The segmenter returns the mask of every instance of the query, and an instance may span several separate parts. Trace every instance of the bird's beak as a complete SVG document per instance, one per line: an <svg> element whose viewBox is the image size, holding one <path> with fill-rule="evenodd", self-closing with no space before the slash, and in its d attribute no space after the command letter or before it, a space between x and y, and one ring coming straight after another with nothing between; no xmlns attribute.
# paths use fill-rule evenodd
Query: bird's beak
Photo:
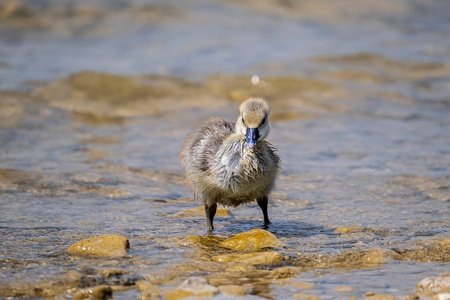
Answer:
<svg viewBox="0 0 450 300"><path fill-rule="evenodd" d="M247 128L246 139L247 146L251 149L256 146L256 144L259 138L260 137L258 128Z"/></svg>

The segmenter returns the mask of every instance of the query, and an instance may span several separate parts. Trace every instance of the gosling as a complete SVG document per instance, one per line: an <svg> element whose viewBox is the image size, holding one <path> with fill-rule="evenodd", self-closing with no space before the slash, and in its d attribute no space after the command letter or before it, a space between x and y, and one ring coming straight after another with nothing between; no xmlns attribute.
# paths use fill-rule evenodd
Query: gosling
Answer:
<svg viewBox="0 0 450 300"><path fill-rule="evenodd" d="M250 98L240 105L240 114L235 124L220 118L211 118L204 122L197 131L193 132L187 139L180 154L183 167L187 178L194 192L195 199L200 200L204 203L208 229L212 231L214 229L213 222L217 207L217 203L227 206L232 206L236 207L256 200L263 213L265 227L271 223L268 216L268 196L274 188L277 175L280 165L280 159L275 149L269 142L265 141L270 129L269 118L270 109L268 104L265 100L258 98Z"/></svg>

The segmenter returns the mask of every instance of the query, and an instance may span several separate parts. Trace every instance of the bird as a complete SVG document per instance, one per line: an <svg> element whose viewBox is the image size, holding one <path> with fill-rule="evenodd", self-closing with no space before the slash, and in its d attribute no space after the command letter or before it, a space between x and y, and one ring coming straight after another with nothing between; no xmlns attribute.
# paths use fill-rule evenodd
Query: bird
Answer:
<svg viewBox="0 0 450 300"><path fill-rule="evenodd" d="M268 203L269 195L274 189L281 162L280 158L275 147L266 140L270 130L269 116L270 110L267 100L260 98L249 98L239 105L239 115L236 122L230 122L220 118L211 118L202 123L186 140L180 153L181 161L187 180L194 191L194 198L204 203L207 225L210 232L214 230L213 222L217 208L217 204L236 207L256 200L263 213L265 228L271 223L268 216Z"/></svg>

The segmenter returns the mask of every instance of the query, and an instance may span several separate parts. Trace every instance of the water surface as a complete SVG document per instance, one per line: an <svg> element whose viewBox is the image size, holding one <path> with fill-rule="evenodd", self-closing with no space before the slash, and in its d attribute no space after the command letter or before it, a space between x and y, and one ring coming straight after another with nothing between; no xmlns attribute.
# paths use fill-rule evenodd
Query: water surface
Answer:
<svg viewBox="0 0 450 300"><path fill-rule="evenodd" d="M49 0L30 3L2 1L0 7L0 212L0 297L69 297L80 288L106 284L114 286L114 299L148 297L134 285L139 279L152 283L163 296L170 294L186 277L204 276L215 286L237 284L248 288L247 298L283 299L302 293L326 299L361 297L370 292L398 297L416 293L416 284L424 278L449 272L449 242L450 122L450 58L448 4L438 1L380 1L374 7L364 2L345 1L346 6L320 2L270 1L241 4L234 1L196 1L181 5L174 2L107 1L83 2ZM275 191L271 198L269 211L273 224L268 228L285 246L273 250L283 254L283 263L230 271L227 266L211 261L213 256L230 252L217 246L219 240L262 226L262 215L256 203L230 210L231 217L217 218L215 235L208 237L204 215L177 219L176 213L199 206L183 177L178 154L187 135L204 119L213 115L235 120L239 104L247 96L263 96L270 100L272 129L268 140L277 147L284 165ZM120 234L130 239L131 247L127 256L116 258L89 258L70 255L65 250L76 241L104 234ZM271 271L287 265L299 273L287 279L272 279ZM124 269L128 274L111 278L102 277L100 271L111 267ZM188 236L203 237L204 244L192 243ZM335 288L344 286L354 288L344 295Z"/></svg>

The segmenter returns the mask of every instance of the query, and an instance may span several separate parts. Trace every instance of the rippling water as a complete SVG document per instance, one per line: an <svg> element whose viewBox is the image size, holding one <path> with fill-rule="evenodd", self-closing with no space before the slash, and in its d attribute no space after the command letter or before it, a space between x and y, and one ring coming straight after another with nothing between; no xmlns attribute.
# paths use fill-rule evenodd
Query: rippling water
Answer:
<svg viewBox="0 0 450 300"><path fill-rule="evenodd" d="M416 284L425 277L438 276L449 270L450 90L450 30L449 5L442 1L344 1L334 5L325 1L194 1L180 5L175 1L99 1L92 2L44 0L31 3L0 1L0 267L0 297L68 297L78 288L106 284L115 286L114 299L144 298L134 282L144 279L158 287L162 295L168 295L188 276L206 276L212 285L237 284L250 288L247 297L275 299L305 293L327 299L355 296L360 298L369 292L399 297L416 292ZM217 218L214 236L208 238L204 215L180 218L175 214L199 206L184 180L178 155L185 138L201 120L213 115L235 120L239 103L248 96L263 96L270 100L272 129L268 139L277 147L284 164L274 193L268 209L273 223L269 229L285 246L276 250L286 258L280 265L262 266L239 273L227 271L223 264L212 262L211 256L227 253L216 241L262 226L262 214L256 204L230 209L231 217ZM65 253L68 247L79 240L104 234L120 234L130 239L131 248L127 257L106 259L78 257ZM295 267L301 273L283 281L270 278L269 272L281 266ZM122 268L131 274L108 279L97 275L100 270L111 267ZM187 236L205 237L206 242L199 246L188 241ZM345 295L334 288L343 286L354 288ZM314 283L306 291L302 283Z"/></svg>

